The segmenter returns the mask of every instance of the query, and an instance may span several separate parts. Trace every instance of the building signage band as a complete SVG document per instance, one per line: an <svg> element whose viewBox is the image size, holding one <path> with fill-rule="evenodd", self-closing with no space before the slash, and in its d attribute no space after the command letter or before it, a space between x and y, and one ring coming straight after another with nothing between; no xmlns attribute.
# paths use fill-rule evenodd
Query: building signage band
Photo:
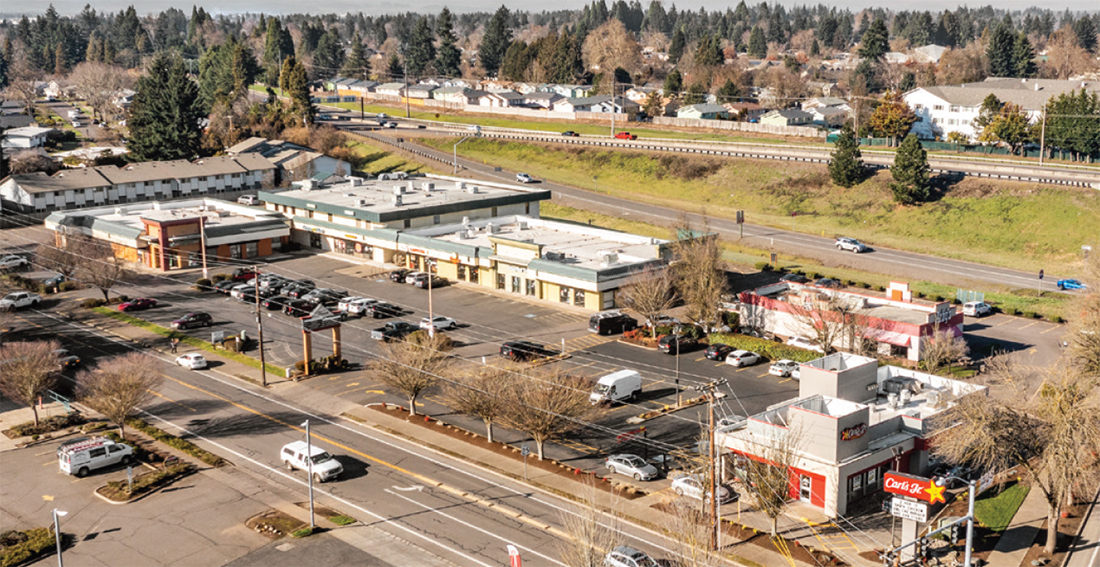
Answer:
<svg viewBox="0 0 1100 567"><path fill-rule="evenodd" d="M891 471L884 474L884 488L887 493L907 496L928 502L933 504L946 501L944 496L945 486L938 486L930 479Z"/></svg>
<svg viewBox="0 0 1100 567"><path fill-rule="evenodd" d="M861 423L857 425L842 430L840 435L842 441L854 440L860 438L866 434L867 428L867 423Z"/></svg>
<svg viewBox="0 0 1100 567"><path fill-rule="evenodd" d="M425 249L409 246L408 248L408 252L415 254L423 255L427 255L427 251Z"/></svg>
<svg viewBox="0 0 1100 567"><path fill-rule="evenodd" d="M928 516L928 505L924 503L911 501L898 497L894 497L891 501L891 515L897 517L922 523L927 522Z"/></svg>

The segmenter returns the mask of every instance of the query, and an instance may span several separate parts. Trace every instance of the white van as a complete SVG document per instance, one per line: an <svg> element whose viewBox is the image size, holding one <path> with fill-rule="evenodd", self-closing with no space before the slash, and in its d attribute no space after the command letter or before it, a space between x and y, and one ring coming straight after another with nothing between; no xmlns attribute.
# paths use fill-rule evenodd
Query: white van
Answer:
<svg viewBox="0 0 1100 567"><path fill-rule="evenodd" d="M315 445L309 446L311 458L307 460L307 443L303 441L296 441L286 445L281 449L280 457L284 465L289 470L301 469L314 476L315 481L322 482L333 479L343 472L342 465L331 455Z"/></svg>
<svg viewBox="0 0 1100 567"><path fill-rule="evenodd" d="M106 438L94 438L73 443L62 444L57 451L60 470L66 474L73 475L83 478L92 470L119 464L129 464L133 459L133 450L129 445L118 443Z"/></svg>
<svg viewBox="0 0 1100 567"><path fill-rule="evenodd" d="M591 404L612 403L626 400L633 401L641 390L641 375L635 370L622 370L604 376L599 379L594 390L590 395Z"/></svg>

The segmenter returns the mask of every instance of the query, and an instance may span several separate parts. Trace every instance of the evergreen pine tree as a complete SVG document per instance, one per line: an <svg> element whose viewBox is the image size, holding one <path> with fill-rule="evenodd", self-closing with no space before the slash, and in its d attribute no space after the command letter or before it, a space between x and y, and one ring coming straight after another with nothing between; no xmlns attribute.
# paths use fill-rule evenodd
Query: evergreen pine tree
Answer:
<svg viewBox="0 0 1100 567"><path fill-rule="evenodd" d="M343 66L345 57L344 50L337 32L332 28L321 36L314 51L313 67L316 78L334 77Z"/></svg>
<svg viewBox="0 0 1100 567"><path fill-rule="evenodd" d="M437 32L440 42L435 65L437 72L448 77L458 77L461 73L460 67L461 55L455 44L457 40L453 28L453 17L450 11L444 7L437 21Z"/></svg>
<svg viewBox="0 0 1100 567"><path fill-rule="evenodd" d="M882 18L876 17L875 19L863 34L858 54L862 58L867 60L876 61L880 60L885 55L889 48L887 28Z"/></svg>
<svg viewBox="0 0 1100 567"><path fill-rule="evenodd" d="M279 83L284 95L290 99L291 103L290 113L301 119L302 126L308 126L313 123L316 112L316 107L312 102L308 84L308 75L303 65L292 55L284 61L280 75Z"/></svg>
<svg viewBox="0 0 1100 567"><path fill-rule="evenodd" d="M720 45L720 38L717 35L713 36L704 36L700 38L694 58L694 62L696 66L714 66L721 65L724 61L724 57Z"/></svg>
<svg viewBox="0 0 1100 567"><path fill-rule="evenodd" d="M279 19L273 16L267 19L263 59L263 64L266 70L265 81L268 86L276 85L279 81L283 61L288 57L294 55L294 47L292 38L282 25Z"/></svg>
<svg viewBox="0 0 1100 567"><path fill-rule="evenodd" d="M390 55L390 57L387 62L387 70L388 80L392 82L400 82L404 80L404 65L396 53Z"/></svg>
<svg viewBox="0 0 1100 567"><path fill-rule="evenodd" d="M1086 15L1073 23L1073 30L1077 38L1079 46L1092 53L1095 53L1097 48L1097 31L1095 23Z"/></svg>
<svg viewBox="0 0 1100 567"><path fill-rule="evenodd" d="M1026 33L1020 32L1016 38L1013 49L1013 62L1014 72L1012 76L1022 78L1029 78L1035 76L1037 69L1034 60L1035 55L1031 44Z"/></svg>
<svg viewBox="0 0 1100 567"><path fill-rule="evenodd" d="M512 41L512 33L510 25L511 16L506 6L502 5L496 12L490 21L483 37L478 53L481 64L488 74L493 75L499 70L506 52Z"/></svg>
<svg viewBox="0 0 1100 567"><path fill-rule="evenodd" d="M346 77L361 80L365 80L369 78L371 71L371 63L365 52L361 37L358 32L353 36L351 48L347 57L341 70L341 74Z"/></svg>
<svg viewBox="0 0 1100 567"><path fill-rule="evenodd" d="M815 37L811 45L810 54L811 57L817 57L821 55L820 45L816 37Z"/></svg>
<svg viewBox="0 0 1100 567"><path fill-rule="evenodd" d="M999 22L991 33L986 52L989 60L990 73L994 77L1014 77L1016 69L1014 48L1016 41L1014 34L1004 22Z"/></svg>
<svg viewBox="0 0 1100 567"><path fill-rule="evenodd" d="M930 195L929 170L926 153L915 134L909 133L898 149L891 172L894 181L890 185L896 202L906 205L927 201Z"/></svg>
<svg viewBox="0 0 1100 567"><path fill-rule="evenodd" d="M716 92L719 104L734 102L740 97L741 93L739 87L730 79L726 79L722 86Z"/></svg>
<svg viewBox="0 0 1100 567"><path fill-rule="evenodd" d="M669 58L669 62L674 65L677 64L682 57L686 46L686 37L681 27L677 27L671 39L668 52Z"/></svg>
<svg viewBox="0 0 1100 567"><path fill-rule="evenodd" d="M828 168L833 184L848 188L860 182L863 177L863 165L859 143L850 125L846 124L842 129L840 134L835 143L835 147Z"/></svg>
<svg viewBox="0 0 1100 567"><path fill-rule="evenodd" d="M149 66L149 73L138 80L136 91L130 110L128 125L130 136L128 157L133 161L192 159L198 155L202 134L200 120L204 117L199 100L198 84L188 78L185 66L178 56L161 53L154 57Z"/></svg>
<svg viewBox="0 0 1100 567"><path fill-rule="evenodd" d="M674 69L666 77L664 84L664 95L670 97L675 97L679 95L683 88L683 77L679 70Z"/></svg>
<svg viewBox="0 0 1100 567"><path fill-rule="evenodd" d="M420 17L414 26L413 33L405 53L408 72L413 77L420 77L429 68L436 56L434 44L434 34L427 17Z"/></svg>
<svg viewBox="0 0 1100 567"><path fill-rule="evenodd" d="M688 105L699 104L705 102L706 88L699 82L694 82L689 88L683 99L683 105Z"/></svg>
<svg viewBox="0 0 1100 567"><path fill-rule="evenodd" d="M763 31L758 24L752 28L748 49L748 55L759 60L767 56L767 43Z"/></svg>

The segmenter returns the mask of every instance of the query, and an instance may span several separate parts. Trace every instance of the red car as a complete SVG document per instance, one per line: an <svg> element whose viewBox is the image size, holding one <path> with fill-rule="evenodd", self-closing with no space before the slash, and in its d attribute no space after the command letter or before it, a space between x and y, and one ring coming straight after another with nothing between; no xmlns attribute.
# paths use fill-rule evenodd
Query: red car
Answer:
<svg viewBox="0 0 1100 567"><path fill-rule="evenodd" d="M155 299L147 298L138 298L122 303L118 307L119 311L128 311L143 310L156 307L157 302Z"/></svg>
<svg viewBox="0 0 1100 567"><path fill-rule="evenodd" d="M615 134L615 139L633 140L637 140L637 136L632 134L628 132L619 132Z"/></svg>

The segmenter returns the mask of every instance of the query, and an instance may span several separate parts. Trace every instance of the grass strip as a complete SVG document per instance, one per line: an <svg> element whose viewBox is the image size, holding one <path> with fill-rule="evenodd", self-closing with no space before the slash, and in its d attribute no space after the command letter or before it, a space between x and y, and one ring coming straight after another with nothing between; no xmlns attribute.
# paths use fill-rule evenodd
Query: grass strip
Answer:
<svg viewBox="0 0 1100 567"><path fill-rule="evenodd" d="M189 463L179 463L162 469L142 474L134 478L131 488L126 481L111 481L97 490L101 495L115 502L127 502L171 483L177 479L187 475L194 471L195 467Z"/></svg>
<svg viewBox="0 0 1100 567"><path fill-rule="evenodd" d="M331 522L339 526L344 526L349 525L356 522L356 519L345 515L338 515L326 518Z"/></svg>
<svg viewBox="0 0 1100 567"><path fill-rule="evenodd" d="M99 314L107 316L139 328L145 329L170 339L175 338L179 339L181 343L210 352L257 369L261 369L261 363L253 357L220 348L211 343L132 316L107 307L94 307L90 309ZM285 369L271 364L266 364L267 372L282 377L286 377Z"/></svg>
<svg viewBox="0 0 1100 567"><path fill-rule="evenodd" d="M1015 482L997 493L989 492L984 495L979 495L975 503L975 515L980 524L995 532L1003 532L1008 526L1029 492L1031 487Z"/></svg>
<svg viewBox="0 0 1100 567"><path fill-rule="evenodd" d="M35 528L18 532L14 537L23 541L13 545L5 545L0 553L0 566L7 567L29 563L33 559L51 552L55 544L55 539L52 530L45 528ZM6 537L12 534L5 534Z"/></svg>
<svg viewBox="0 0 1100 567"><path fill-rule="evenodd" d="M182 438L170 434L136 417L131 417L126 419L126 425L145 434L158 441L192 456L213 467L219 467L229 464L225 459L207 451Z"/></svg>

